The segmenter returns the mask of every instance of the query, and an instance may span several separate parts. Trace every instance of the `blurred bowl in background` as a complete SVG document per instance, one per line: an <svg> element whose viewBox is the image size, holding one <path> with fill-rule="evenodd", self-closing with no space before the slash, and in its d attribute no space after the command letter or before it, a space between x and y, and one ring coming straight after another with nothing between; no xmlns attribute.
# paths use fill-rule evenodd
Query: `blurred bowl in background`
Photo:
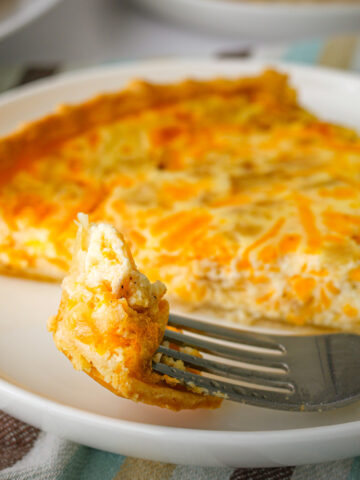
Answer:
<svg viewBox="0 0 360 480"><path fill-rule="evenodd" d="M166 19L209 33L253 39L284 40L326 34L346 32L360 29L360 0L338 0L335 4L334 0L287 0L275 1L269 0L265 2L254 0L132 0L136 3Z"/></svg>
<svg viewBox="0 0 360 480"><path fill-rule="evenodd" d="M4 38L37 18L61 0L0 0L0 40Z"/></svg>

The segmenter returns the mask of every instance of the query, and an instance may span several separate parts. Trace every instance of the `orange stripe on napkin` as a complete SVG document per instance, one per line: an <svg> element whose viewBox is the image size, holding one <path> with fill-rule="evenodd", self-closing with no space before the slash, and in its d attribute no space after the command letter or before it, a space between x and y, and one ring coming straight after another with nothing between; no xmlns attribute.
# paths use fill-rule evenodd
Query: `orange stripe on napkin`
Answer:
<svg viewBox="0 0 360 480"><path fill-rule="evenodd" d="M176 466L176 465L165 463L127 457L121 467L118 473L113 480L143 480L147 479L156 480L169 480Z"/></svg>
<svg viewBox="0 0 360 480"><path fill-rule="evenodd" d="M335 36L328 39L324 46L322 51L319 56L317 64L324 66L341 69L351 69L352 63L357 46L358 40L355 36L350 36Z"/></svg>

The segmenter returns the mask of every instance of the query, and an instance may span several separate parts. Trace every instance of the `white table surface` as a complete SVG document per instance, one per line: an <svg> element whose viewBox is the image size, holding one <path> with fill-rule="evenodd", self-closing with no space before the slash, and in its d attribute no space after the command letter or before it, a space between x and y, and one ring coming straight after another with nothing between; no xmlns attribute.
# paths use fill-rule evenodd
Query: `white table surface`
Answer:
<svg viewBox="0 0 360 480"><path fill-rule="evenodd" d="M138 9L125 0L62 0L57 6L40 18L0 42L0 65L64 61L78 63L99 63L122 59L127 60L154 57L179 55L186 56L199 55L203 56L226 51L233 51L248 45L247 40L212 36L173 25L168 23Z"/></svg>

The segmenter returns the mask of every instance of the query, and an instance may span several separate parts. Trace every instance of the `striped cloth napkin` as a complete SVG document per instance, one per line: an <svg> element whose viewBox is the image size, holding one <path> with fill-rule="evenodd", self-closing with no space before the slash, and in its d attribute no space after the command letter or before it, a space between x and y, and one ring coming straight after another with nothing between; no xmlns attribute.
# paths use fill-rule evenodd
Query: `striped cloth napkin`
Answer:
<svg viewBox="0 0 360 480"><path fill-rule="evenodd" d="M79 445L38 430L15 419L0 411L0 480L73 480L233 480L326 480L330 479L347 480L360 479L360 457L322 464L314 465L251 469L200 467L170 464L122 456ZM344 36L320 40L315 40L286 45L229 51L217 53L222 57L266 59L313 64L356 71L360 71L360 37L350 36ZM15 66L8 68L0 68L0 92L16 86L74 68L74 65L55 65Z"/></svg>

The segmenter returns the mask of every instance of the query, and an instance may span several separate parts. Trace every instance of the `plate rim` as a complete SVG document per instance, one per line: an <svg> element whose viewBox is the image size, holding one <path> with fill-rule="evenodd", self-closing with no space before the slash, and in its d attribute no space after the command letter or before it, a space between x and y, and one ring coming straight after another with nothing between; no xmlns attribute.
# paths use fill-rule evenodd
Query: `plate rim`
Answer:
<svg viewBox="0 0 360 480"><path fill-rule="evenodd" d="M0 392L8 393L12 397L22 396L27 404L35 403L40 409L43 404L47 406L49 412L49 404L53 412L58 411L68 417L75 416L82 420L86 419L91 422L101 421L106 426L113 426L117 424L135 432L140 431L153 435L168 433L175 430L180 433L195 434L203 440L214 440L208 437L218 437L223 435L227 437L234 437L235 439L239 436L244 437L246 441L257 441L260 434L262 438L277 436L280 439L292 438L295 433L299 437L308 438L310 432L322 436L326 436L329 430L337 429L345 433L347 429L351 434L353 429L355 433L359 433L360 427L360 420L352 421L331 425L272 430L241 431L223 430L199 429L172 426L151 424L110 417L100 414L91 412L55 401L46 397L30 391L0 377Z"/></svg>
<svg viewBox="0 0 360 480"><path fill-rule="evenodd" d="M278 15L288 15L292 16L300 14L305 15L314 15L317 17L329 17L337 14L348 15L360 13L360 5L355 5L350 3L342 4L339 0L335 3L309 3L293 4L283 0L275 3L264 2L263 0L254 2L247 0L235 1L237 0L168 0L177 7L192 8L206 10L208 9L214 12L221 12L228 15L232 14L247 15L254 15L274 17ZM144 4L150 4L150 0L139 0Z"/></svg>

